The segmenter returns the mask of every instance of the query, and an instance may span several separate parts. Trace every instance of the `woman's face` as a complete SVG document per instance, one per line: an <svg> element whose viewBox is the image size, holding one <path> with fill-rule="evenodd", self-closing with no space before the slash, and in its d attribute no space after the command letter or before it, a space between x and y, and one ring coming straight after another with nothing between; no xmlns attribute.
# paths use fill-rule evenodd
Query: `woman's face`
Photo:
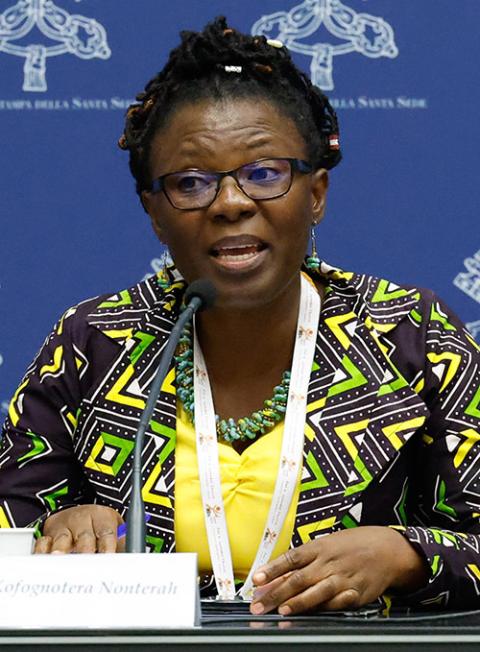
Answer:
<svg viewBox="0 0 480 652"><path fill-rule="evenodd" d="M180 210L173 207L163 192L155 193L143 192L142 199L159 239L167 245L178 268L188 283L199 278L209 278L218 291L217 306L236 308L259 307L298 287L298 275L307 246L311 225L319 222L323 214L327 185L327 173L323 169L309 174L294 172L291 188L285 195L269 200L254 200L247 197L232 177L223 177L217 197L206 209ZM279 112L273 104L256 98L224 101L204 101L182 106L172 116L165 127L157 133L152 144L150 162L152 179L165 174L193 168L208 171L228 171L262 158L286 157L307 160L307 147L293 121Z"/></svg>

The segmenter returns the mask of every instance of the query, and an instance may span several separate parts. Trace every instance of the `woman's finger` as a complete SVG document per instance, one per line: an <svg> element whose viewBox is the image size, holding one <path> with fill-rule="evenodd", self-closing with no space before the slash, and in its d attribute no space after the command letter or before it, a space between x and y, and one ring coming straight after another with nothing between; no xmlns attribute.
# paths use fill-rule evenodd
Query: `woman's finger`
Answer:
<svg viewBox="0 0 480 652"><path fill-rule="evenodd" d="M292 548L267 564L257 569L253 577L254 584L258 586L264 585L279 577L296 570L304 567L318 557L320 553L319 548L319 542L315 542L315 546L308 544L303 545L296 548Z"/></svg>
<svg viewBox="0 0 480 652"><path fill-rule="evenodd" d="M51 552L52 538L49 536L42 536L36 540L34 545L33 554L47 554Z"/></svg>
<svg viewBox="0 0 480 652"><path fill-rule="evenodd" d="M125 552L126 548L126 536L122 536L122 537L116 539L116 551L117 553L121 553Z"/></svg>
<svg viewBox="0 0 480 652"><path fill-rule="evenodd" d="M323 610L341 610L358 608L362 604L360 593L357 589L352 587L346 588L340 588L341 582L340 578L336 577L329 577L319 582L280 605L278 612L282 615L286 616L311 610L315 608L320 608Z"/></svg>
<svg viewBox="0 0 480 652"><path fill-rule="evenodd" d="M357 589L351 588L343 591L336 595L332 600L325 602L322 606L323 609L328 610L345 610L356 609L370 602L370 600L365 598L363 594Z"/></svg>
<svg viewBox="0 0 480 652"><path fill-rule="evenodd" d="M74 544L72 534L70 530L66 528L58 531L52 538L52 543L50 551L52 553L68 553L72 552Z"/></svg>
<svg viewBox="0 0 480 652"><path fill-rule="evenodd" d="M117 537L116 528L110 528L106 527L96 533L97 541L97 552L102 553L113 553L117 551Z"/></svg>
<svg viewBox="0 0 480 652"><path fill-rule="evenodd" d="M91 524L83 530L73 532L74 544L72 551L76 553L95 553L97 550L97 539Z"/></svg>
<svg viewBox="0 0 480 652"><path fill-rule="evenodd" d="M282 584L286 580L289 575L289 572L283 576L277 578L268 583L259 587L255 587L254 592L252 603L253 604L262 600L263 596L267 594L269 591L273 590Z"/></svg>
<svg viewBox="0 0 480 652"><path fill-rule="evenodd" d="M259 614L273 610L295 596L304 592L311 584L315 582L315 576L310 566L293 571L282 578L278 578L266 586L262 586L260 590L257 590L251 608L253 614Z"/></svg>
<svg viewBox="0 0 480 652"><path fill-rule="evenodd" d="M111 508L107 510L97 511L92 512L92 522L97 541L97 551L100 553L113 553L117 551L117 534L118 526L124 521L117 512Z"/></svg>

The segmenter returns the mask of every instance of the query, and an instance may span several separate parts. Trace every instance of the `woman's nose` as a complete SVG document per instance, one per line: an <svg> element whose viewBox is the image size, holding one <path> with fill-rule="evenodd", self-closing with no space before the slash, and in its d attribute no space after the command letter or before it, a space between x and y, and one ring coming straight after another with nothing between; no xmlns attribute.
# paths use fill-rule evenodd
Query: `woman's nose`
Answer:
<svg viewBox="0 0 480 652"><path fill-rule="evenodd" d="M223 219L229 221L234 221L248 218L254 215L257 209L255 201L248 197L233 177L226 177L221 180L219 188L215 199L210 206L208 210L213 219Z"/></svg>

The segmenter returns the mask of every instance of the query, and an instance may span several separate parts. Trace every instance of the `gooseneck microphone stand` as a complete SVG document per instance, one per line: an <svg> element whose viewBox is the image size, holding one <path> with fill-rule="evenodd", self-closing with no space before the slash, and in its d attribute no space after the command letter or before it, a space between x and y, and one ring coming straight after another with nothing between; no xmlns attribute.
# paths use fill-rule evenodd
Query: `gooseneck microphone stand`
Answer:
<svg viewBox="0 0 480 652"><path fill-rule="evenodd" d="M145 432L151 419L163 382L168 372L172 358L185 325L197 311L211 307L215 300L216 291L212 283L207 280L199 279L191 284L187 289L185 295L186 308L180 316L171 333L166 345L145 406L141 417L136 435L132 471L132 484L131 495L127 518L126 553L144 553L146 545L146 533L145 510L142 493L141 459Z"/></svg>

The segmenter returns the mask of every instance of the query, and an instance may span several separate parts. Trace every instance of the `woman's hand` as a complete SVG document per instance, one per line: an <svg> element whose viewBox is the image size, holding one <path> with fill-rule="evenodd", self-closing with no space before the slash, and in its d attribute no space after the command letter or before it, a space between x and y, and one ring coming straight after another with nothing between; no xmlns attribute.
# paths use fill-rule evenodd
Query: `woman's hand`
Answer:
<svg viewBox="0 0 480 652"><path fill-rule="evenodd" d="M278 558L258 569L253 578L256 588L250 611L257 615L278 608L278 612L283 615L298 613L317 607L327 610L341 610L358 608L376 599L388 589L405 592L415 591L428 581L428 572L425 560L399 532L387 527L365 526L334 533L289 550Z"/></svg>
<svg viewBox="0 0 480 652"><path fill-rule="evenodd" d="M35 544L34 553L101 553L116 552L120 550L119 541L117 537L117 528L123 521L120 515L112 508L92 504L72 507L51 515L45 522L43 529L43 536L37 540Z"/></svg>

